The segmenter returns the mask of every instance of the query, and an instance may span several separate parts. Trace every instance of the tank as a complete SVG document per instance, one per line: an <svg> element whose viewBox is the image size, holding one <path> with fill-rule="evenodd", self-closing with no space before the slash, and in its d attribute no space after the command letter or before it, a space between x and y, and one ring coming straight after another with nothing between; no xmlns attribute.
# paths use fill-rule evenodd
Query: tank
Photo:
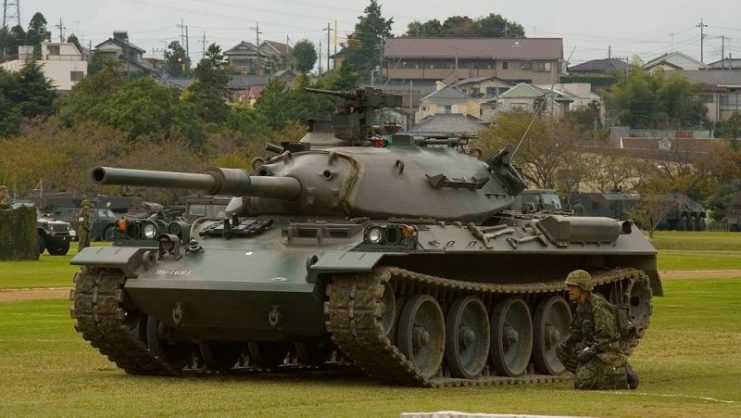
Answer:
<svg viewBox="0 0 741 418"><path fill-rule="evenodd" d="M564 296L563 280L571 270L584 269L593 273L597 291L612 299L631 321L630 331L621 342L627 352L637 345L649 325L652 295L663 294L656 266L656 251L632 223L617 220L510 211L514 197L526 187L506 148L482 161L460 152L461 139L416 137L393 133L397 128L371 125L372 114L383 106L399 106L401 99L369 88L338 92L318 91L341 98L334 131L317 122L299 143L267 146L268 155L249 173L240 169L212 168L203 173L184 173L101 167L92 170L95 183L187 189L231 198L222 218L194 219L186 238L177 232L158 235L154 245L86 248L71 261L82 268L75 276L72 315L82 336L127 373L149 375L181 375L206 371L228 372L243 368L267 369L345 364L360 366L371 378L390 384L432 387L470 385L552 382L571 378L555 355L556 345L567 333L572 311Z"/></svg>

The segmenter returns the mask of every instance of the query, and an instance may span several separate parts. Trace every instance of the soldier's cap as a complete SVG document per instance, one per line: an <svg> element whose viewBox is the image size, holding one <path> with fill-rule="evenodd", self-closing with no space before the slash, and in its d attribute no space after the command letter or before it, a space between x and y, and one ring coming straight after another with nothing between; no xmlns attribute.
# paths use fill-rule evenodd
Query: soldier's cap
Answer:
<svg viewBox="0 0 741 418"><path fill-rule="evenodd" d="M577 286L585 290L589 291L593 289L591 275L587 271L583 270L575 270L570 273L565 280L565 284L569 285Z"/></svg>
<svg viewBox="0 0 741 418"><path fill-rule="evenodd" d="M90 206L90 203L87 201L89 200L83 199L81 203L81 206Z"/></svg>

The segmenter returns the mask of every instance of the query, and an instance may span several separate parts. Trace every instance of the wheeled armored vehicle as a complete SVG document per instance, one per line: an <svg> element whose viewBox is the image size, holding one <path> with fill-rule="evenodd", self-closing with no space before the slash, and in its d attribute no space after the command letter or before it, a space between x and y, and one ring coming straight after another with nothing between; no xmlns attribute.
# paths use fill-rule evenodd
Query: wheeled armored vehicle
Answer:
<svg viewBox="0 0 741 418"><path fill-rule="evenodd" d="M634 332L622 342L628 352L638 343L649 323L652 295L662 295L654 248L632 223L607 219L519 213L506 210L525 185L505 148L484 161L459 153L457 139L417 138L370 125L372 110L399 105L399 99L368 88L342 92L326 92L345 100L329 131L316 123L299 143L267 147L273 154L249 175L241 169L213 168L201 174L98 167L91 173L96 183L193 189L215 195L233 196L222 219L204 218L193 221L186 237L180 228L158 236L155 245L86 248L71 261L82 268L75 278L72 315L83 337L126 372L134 374L177 375L206 370L228 371L240 367L273 368L300 364L320 367L337 358L357 365L378 381L400 385L439 386L553 381L568 378L554 350L567 331L571 316L562 281L571 270L584 269L593 273L596 290L608 296L630 319Z"/></svg>

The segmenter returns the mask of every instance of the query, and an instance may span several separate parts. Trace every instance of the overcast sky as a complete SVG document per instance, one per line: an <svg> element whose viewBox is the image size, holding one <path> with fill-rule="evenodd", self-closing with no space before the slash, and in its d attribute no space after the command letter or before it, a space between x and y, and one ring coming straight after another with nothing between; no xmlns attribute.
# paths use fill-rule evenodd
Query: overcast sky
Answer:
<svg viewBox="0 0 741 418"><path fill-rule="evenodd" d="M646 60L676 49L700 60L700 19L706 24L705 31L704 61L708 63L720 59L722 43L721 36L725 36L725 54L741 58L741 0L627 0L617 1L581 0L519 0L515 1L471 0L378 0L384 17L394 19L393 34L404 34L408 23L415 20L443 19L455 15L482 17L494 12L523 25L527 37L555 37L564 39L564 57L573 65L592 59L607 57L610 45L613 57L627 57L637 55ZM218 43L225 51L243 40L255 42L256 36L254 28L259 24L261 41L266 39L285 42L287 37L292 44L301 39L308 39L317 44L321 39L323 55L326 51L326 23L334 30L336 20L340 42L350 32L370 0L61 0L17 0L20 4L21 23L25 28L34 12L43 12L55 39L60 39L57 26L62 18L66 36L74 31L85 45L94 46L110 37L114 30L128 30L131 42L147 50L146 56L161 56L168 43L181 38L181 21L188 26L190 53L196 60L201 57L204 35L207 44Z"/></svg>

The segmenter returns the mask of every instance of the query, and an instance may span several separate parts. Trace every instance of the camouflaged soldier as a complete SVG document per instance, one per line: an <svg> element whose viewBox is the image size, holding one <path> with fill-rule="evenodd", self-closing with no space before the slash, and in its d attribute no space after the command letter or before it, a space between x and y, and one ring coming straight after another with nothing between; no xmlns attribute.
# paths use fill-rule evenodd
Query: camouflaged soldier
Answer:
<svg viewBox="0 0 741 418"><path fill-rule="evenodd" d="M638 378L627 363L627 356L620 351L619 344L620 333L614 309L601 295L592 292L592 282L590 274L583 270L577 270L570 273L565 280L570 300L578 303L569 330L569 336L556 348L556 354L566 368L575 375L575 388L596 390L613 389L635 389L638 385Z"/></svg>
<svg viewBox="0 0 741 418"><path fill-rule="evenodd" d="M85 248L90 246L90 237L91 227L90 216L89 212L90 206L88 200L85 198L83 198L79 215L78 222L79 220L77 233L78 237L78 252Z"/></svg>

